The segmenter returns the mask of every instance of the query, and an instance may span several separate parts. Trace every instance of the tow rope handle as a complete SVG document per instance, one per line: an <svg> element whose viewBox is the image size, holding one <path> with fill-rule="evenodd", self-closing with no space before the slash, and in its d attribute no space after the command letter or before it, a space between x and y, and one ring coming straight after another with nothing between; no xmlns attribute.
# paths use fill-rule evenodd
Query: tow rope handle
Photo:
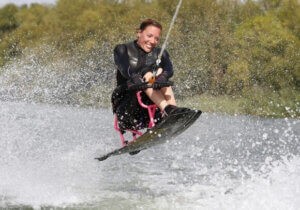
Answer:
<svg viewBox="0 0 300 210"><path fill-rule="evenodd" d="M154 83L156 78L156 74L158 70L159 65L161 61L160 57L161 57L160 55L156 61L156 65L154 65L152 77L149 79L149 84L153 84Z"/></svg>

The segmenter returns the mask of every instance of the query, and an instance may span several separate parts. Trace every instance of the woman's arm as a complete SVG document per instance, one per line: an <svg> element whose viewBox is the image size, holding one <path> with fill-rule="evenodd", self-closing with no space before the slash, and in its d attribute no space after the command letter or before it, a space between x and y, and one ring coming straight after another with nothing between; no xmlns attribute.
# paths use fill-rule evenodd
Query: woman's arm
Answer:
<svg viewBox="0 0 300 210"><path fill-rule="evenodd" d="M118 70L124 78L129 79L130 75L129 69L130 71L129 59L126 46L123 44L121 45L117 45L114 50L114 60Z"/></svg>

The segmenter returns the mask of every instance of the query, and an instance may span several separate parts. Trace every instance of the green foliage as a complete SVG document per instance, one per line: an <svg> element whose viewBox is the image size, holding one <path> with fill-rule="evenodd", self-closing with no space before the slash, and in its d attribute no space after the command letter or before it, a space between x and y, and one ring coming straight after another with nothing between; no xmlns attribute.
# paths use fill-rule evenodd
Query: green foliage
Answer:
<svg viewBox="0 0 300 210"><path fill-rule="evenodd" d="M295 0L284 0L281 6L275 13L282 23L282 25L288 28L292 31L294 35L296 35L299 40L300 36L300 25L299 27L300 19L300 6L299 1Z"/></svg>
<svg viewBox="0 0 300 210"><path fill-rule="evenodd" d="M225 76L227 88L227 93L232 94L239 91L243 90L245 88L249 87L250 81L250 71L249 66L247 62L242 60L236 60L230 64L228 68Z"/></svg>
<svg viewBox="0 0 300 210"><path fill-rule="evenodd" d="M226 5L218 3L218 1L185 1L178 19L181 34L179 35L180 39L174 45L176 46L174 50L176 55L182 55L174 58L180 61L184 58L184 62L178 63L180 69L179 78L188 77L184 82L186 83L183 87L183 92L190 92L190 90L200 93L208 90L215 95L222 93L224 88L224 83L223 78L231 53L229 50L233 43L232 37L230 35L233 27L229 23L231 7L225 7ZM227 8L228 10L223 11L223 8Z"/></svg>
<svg viewBox="0 0 300 210"><path fill-rule="evenodd" d="M12 30L18 27L18 22L15 15L18 11L18 9L15 5L11 4L9 4L7 5L1 9L0 10L0 34L5 32L8 31Z"/></svg>
<svg viewBox="0 0 300 210"><path fill-rule="evenodd" d="M19 13L18 11L17 17L18 21L20 24L18 28L13 33L16 41L20 46L18 47L23 48L25 48L31 41L31 43L37 41L37 42L41 41L39 40L43 35L46 31L47 29L44 23L44 18L47 14L49 10L49 9L38 4L33 4L28 8L21 9Z"/></svg>
<svg viewBox="0 0 300 210"><path fill-rule="evenodd" d="M246 67L239 69L250 77L245 80L250 80L250 85L258 85L264 87L270 87L275 90L278 90L287 87L295 86L297 82L297 77L296 75L299 69L299 63L300 57L299 50L300 44L298 39L288 30L282 26L281 22L272 15L268 14L263 16L257 16L246 21L236 29L235 36L237 43L234 50L235 54L235 59L240 60ZM234 69L237 62L234 62L229 65L229 69ZM229 83L236 83L236 81L229 81Z"/></svg>
<svg viewBox="0 0 300 210"><path fill-rule="evenodd" d="M266 11L273 10L271 9L276 9L280 7L281 3L284 0L259 0L258 2L261 7Z"/></svg>
<svg viewBox="0 0 300 210"><path fill-rule="evenodd" d="M257 3L258 2L256 2L252 0L247 0L244 4L238 3L232 4L233 8L233 10L230 17L231 17L231 20L229 20L239 24L246 20L246 19L251 18L257 15L261 15L262 13L262 11Z"/></svg>

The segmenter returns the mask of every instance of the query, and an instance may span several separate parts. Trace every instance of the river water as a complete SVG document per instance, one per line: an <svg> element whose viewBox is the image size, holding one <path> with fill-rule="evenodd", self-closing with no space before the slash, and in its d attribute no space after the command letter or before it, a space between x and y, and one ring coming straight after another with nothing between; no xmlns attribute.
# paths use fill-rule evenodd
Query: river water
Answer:
<svg viewBox="0 0 300 210"><path fill-rule="evenodd" d="M0 102L0 208L38 209L42 208L57 209L215 209L273 209L292 210L300 209L300 166L299 119L273 119L245 116L231 116L220 114L203 114L194 125L181 135L165 144L145 150L134 156L124 155L112 157L102 162L98 162L94 158L121 146L118 134L113 130L113 116L110 110L85 109L73 107L9 102Z"/></svg>

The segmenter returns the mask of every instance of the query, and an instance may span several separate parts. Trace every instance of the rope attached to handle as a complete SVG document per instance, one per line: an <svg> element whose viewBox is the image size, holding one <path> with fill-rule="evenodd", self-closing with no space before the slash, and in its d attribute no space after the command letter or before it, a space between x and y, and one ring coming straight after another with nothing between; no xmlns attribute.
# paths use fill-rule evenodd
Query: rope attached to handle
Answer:
<svg viewBox="0 0 300 210"><path fill-rule="evenodd" d="M152 77L149 82L151 84L155 82L156 72L157 74L157 68L161 62L161 58L164 51L166 47L168 38L169 38L170 33L173 26L178 13L180 6L181 8L182 0L179 0L179 2L176 8L176 10L174 14L169 28L167 34L166 38L162 46L162 48L160 52L156 61L156 67L153 72Z"/></svg>

